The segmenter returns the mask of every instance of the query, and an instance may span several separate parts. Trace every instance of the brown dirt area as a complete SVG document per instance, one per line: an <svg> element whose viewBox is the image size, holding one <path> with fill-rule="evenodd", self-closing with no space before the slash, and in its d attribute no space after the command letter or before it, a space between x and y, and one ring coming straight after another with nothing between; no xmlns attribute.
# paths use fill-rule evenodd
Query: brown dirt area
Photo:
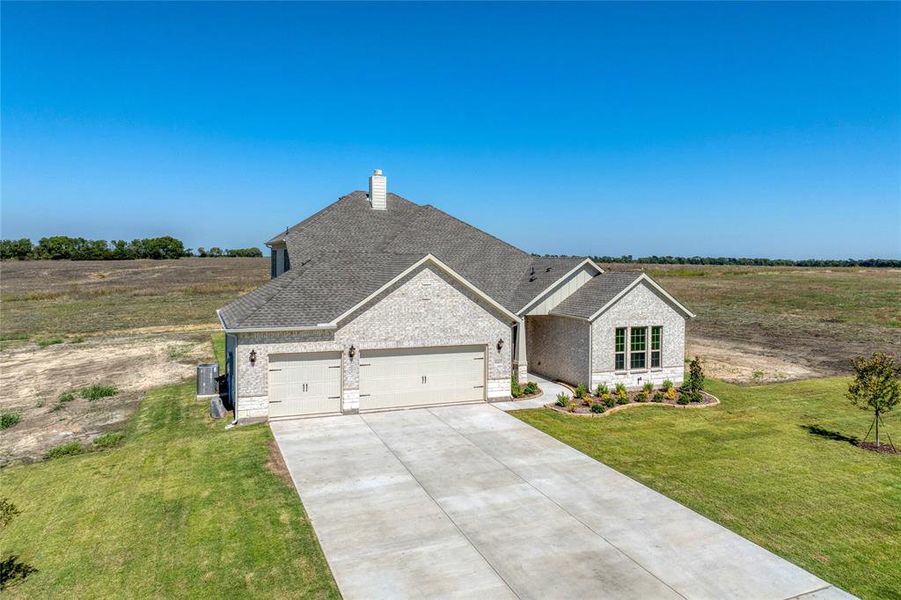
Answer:
<svg viewBox="0 0 901 600"><path fill-rule="evenodd" d="M209 334L195 336L180 335L129 337L92 338L78 344L59 344L41 348L33 344L3 352L0 373L0 410L20 413L21 422L0 435L0 464L18 460L37 460L50 447L73 440L86 441L105 431L122 427L148 389L193 377L196 363L211 361L212 354ZM93 384L115 385L120 391L116 396L90 401L78 397L78 390ZM58 396L65 392L73 392L76 398L54 411Z"/></svg>

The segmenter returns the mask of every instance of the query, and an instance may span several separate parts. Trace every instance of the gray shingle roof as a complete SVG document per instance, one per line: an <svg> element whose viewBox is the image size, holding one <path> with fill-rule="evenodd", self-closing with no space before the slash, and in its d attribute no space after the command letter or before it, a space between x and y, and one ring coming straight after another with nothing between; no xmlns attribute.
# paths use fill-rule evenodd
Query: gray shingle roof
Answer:
<svg viewBox="0 0 901 600"><path fill-rule="evenodd" d="M606 272L596 276L590 280L550 311L551 314L584 318L590 317L636 280L644 274L640 271L627 271L625 272Z"/></svg>
<svg viewBox="0 0 901 600"><path fill-rule="evenodd" d="M537 258L429 205L418 205L395 194L388 193L388 210L371 210L366 192L354 191L272 239L266 244L285 243L290 257L291 270L221 309L220 314L228 328L296 327L329 322L366 297L427 254L432 254L511 312L516 312L548 286L581 262L584 258Z"/></svg>

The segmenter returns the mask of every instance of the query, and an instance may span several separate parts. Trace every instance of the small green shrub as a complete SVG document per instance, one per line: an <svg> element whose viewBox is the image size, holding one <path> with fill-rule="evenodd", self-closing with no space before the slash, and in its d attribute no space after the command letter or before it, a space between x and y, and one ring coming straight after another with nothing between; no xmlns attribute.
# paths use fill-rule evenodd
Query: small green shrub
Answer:
<svg viewBox="0 0 901 600"><path fill-rule="evenodd" d="M620 405L624 405L629 403L629 399L627 395L622 395L624 396L617 396L616 399L616 404Z"/></svg>
<svg viewBox="0 0 901 600"><path fill-rule="evenodd" d="M61 338L52 338L48 339L37 340L37 343L40 348L45 348L51 345L61 344L65 341Z"/></svg>
<svg viewBox="0 0 901 600"><path fill-rule="evenodd" d="M54 447L50 449L45 453L44 458L46 460L56 459L61 457L81 454L85 451L80 442L72 441Z"/></svg>
<svg viewBox="0 0 901 600"><path fill-rule="evenodd" d="M609 394L609 391L607 386L603 384L598 384L595 390L595 395L600 398L605 396Z"/></svg>
<svg viewBox="0 0 901 600"><path fill-rule="evenodd" d="M702 368L700 359L696 356L689 364L689 375L684 386L690 390L699 392L704 389L704 385L705 377Z"/></svg>
<svg viewBox="0 0 901 600"><path fill-rule="evenodd" d="M109 397L117 395L119 391L115 386L94 384L88 387L81 389L79 393L82 398L91 401L106 397Z"/></svg>
<svg viewBox="0 0 901 600"><path fill-rule="evenodd" d="M539 388L537 383L532 381L528 381L522 389L524 395L533 395L539 393Z"/></svg>
<svg viewBox="0 0 901 600"><path fill-rule="evenodd" d="M646 382L643 386L643 391L644 391L646 395L650 395L653 391L654 387L652 383L650 382Z"/></svg>
<svg viewBox="0 0 901 600"><path fill-rule="evenodd" d="M688 395L683 393L679 395L676 401L678 405L686 405L690 402L689 401Z"/></svg>
<svg viewBox="0 0 901 600"><path fill-rule="evenodd" d="M665 392L673 388L674 386L672 381L668 379L667 379L662 382L661 389Z"/></svg>
<svg viewBox="0 0 901 600"><path fill-rule="evenodd" d="M565 407L569 405L571 400L570 396L565 393L561 392L556 395L556 405L561 407Z"/></svg>
<svg viewBox="0 0 901 600"><path fill-rule="evenodd" d="M71 392L64 392L58 396L57 402L62 404L70 402L75 400L75 395Z"/></svg>
<svg viewBox="0 0 901 600"><path fill-rule="evenodd" d="M592 413L604 413L606 410L606 406L605 408L604 404L598 403L592 403L590 409Z"/></svg>
<svg viewBox="0 0 901 600"><path fill-rule="evenodd" d="M608 395L603 401L603 403L607 408L611 408L616 405L616 400L612 397Z"/></svg>
<svg viewBox="0 0 901 600"><path fill-rule="evenodd" d="M100 435L93 440L93 445L97 448L109 448L114 447L120 444L124 441L125 435L123 431L113 431Z"/></svg>
<svg viewBox="0 0 901 600"><path fill-rule="evenodd" d="M0 415L0 430L4 430L12 427L16 425L21 421L21 417L19 413L13 412L2 412Z"/></svg>
<svg viewBox="0 0 901 600"><path fill-rule="evenodd" d="M624 384L619 383L615 387L616 404L625 404L629 401L628 397L628 393Z"/></svg>
<svg viewBox="0 0 901 600"><path fill-rule="evenodd" d="M648 398L648 394L643 390L636 394L634 401L640 403L647 402Z"/></svg>
<svg viewBox="0 0 901 600"><path fill-rule="evenodd" d="M581 399L587 395L587 388L581 383L577 385L574 391L574 397Z"/></svg>
<svg viewBox="0 0 901 600"><path fill-rule="evenodd" d="M657 403L662 403L665 397L665 393L659 390L655 392L651 398L651 401Z"/></svg>
<svg viewBox="0 0 901 600"><path fill-rule="evenodd" d="M523 395L523 391L520 385L514 377L511 381L511 396L514 398L518 398Z"/></svg>

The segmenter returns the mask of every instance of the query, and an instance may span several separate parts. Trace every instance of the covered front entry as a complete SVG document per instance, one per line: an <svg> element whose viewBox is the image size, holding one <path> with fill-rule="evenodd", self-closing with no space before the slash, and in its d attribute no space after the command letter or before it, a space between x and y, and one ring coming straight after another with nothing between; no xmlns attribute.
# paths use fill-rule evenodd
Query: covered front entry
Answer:
<svg viewBox="0 0 901 600"><path fill-rule="evenodd" d="M314 353L273 354L269 356L269 417L282 417L340 413L341 409L341 356L339 352L320 352Z"/></svg>
<svg viewBox="0 0 901 600"><path fill-rule="evenodd" d="M360 411L478 401L485 399L485 346L457 346L451 347L417 348L362 351L360 359Z"/></svg>

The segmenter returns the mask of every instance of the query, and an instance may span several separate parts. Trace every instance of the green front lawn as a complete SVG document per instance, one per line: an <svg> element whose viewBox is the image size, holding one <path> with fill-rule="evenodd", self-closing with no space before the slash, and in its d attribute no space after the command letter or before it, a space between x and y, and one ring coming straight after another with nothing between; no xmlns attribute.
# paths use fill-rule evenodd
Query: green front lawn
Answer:
<svg viewBox="0 0 901 600"><path fill-rule="evenodd" d="M40 570L9 590L12 597L108 598L129 597L203 597L330 598L340 596L308 519L293 487L267 468L272 437L267 424L224 430L225 420L213 422L206 415L206 403L195 401L192 382L160 388L148 393L126 432L124 446L0 471L0 495L7 497L22 511L0 535L3 554L14 553Z"/></svg>
<svg viewBox="0 0 901 600"><path fill-rule="evenodd" d="M867 414L849 405L843 396L849 380L835 378L746 387L708 381L708 389L723 401L719 407L685 410L651 406L634 408L601 418L577 417L545 409L518 411L512 414L581 451L651 487L854 594L867 598L901 598L901 456L878 455L855 447L842 437L864 435L869 425ZM896 442L901 442L901 410L885 420Z"/></svg>

